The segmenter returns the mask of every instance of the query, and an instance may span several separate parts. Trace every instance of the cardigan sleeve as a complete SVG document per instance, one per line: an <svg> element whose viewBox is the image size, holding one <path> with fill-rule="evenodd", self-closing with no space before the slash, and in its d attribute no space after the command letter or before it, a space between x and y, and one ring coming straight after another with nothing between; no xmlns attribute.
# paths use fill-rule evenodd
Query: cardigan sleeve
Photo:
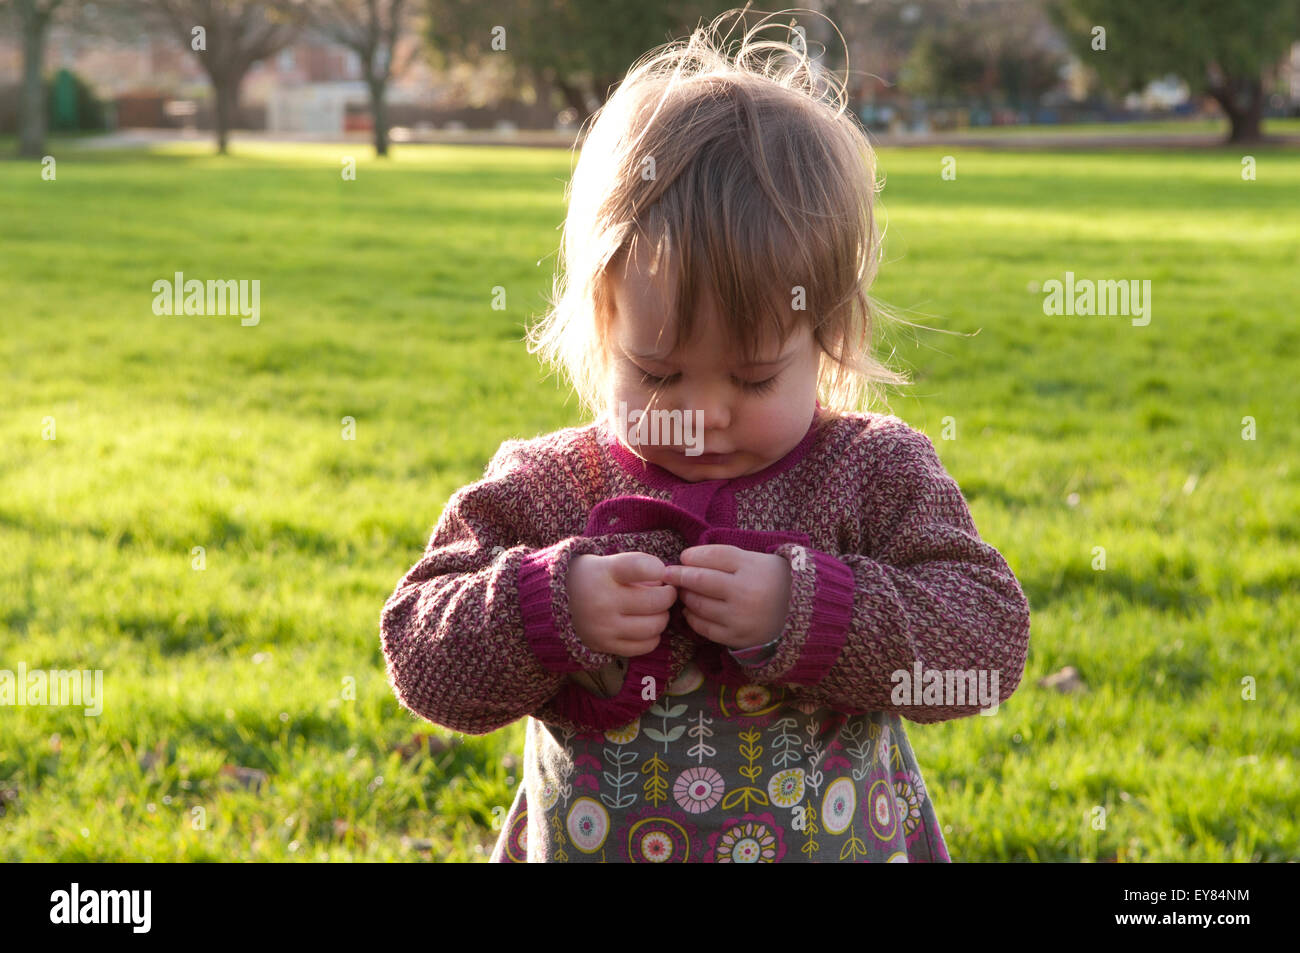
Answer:
<svg viewBox="0 0 1300 953"><path fill-rule="evenodd" d="M667 557L682 544L668 531L603 536L565 535L561 525L582 520L581 490L570 468L528 449L523 441L507 441L489 463L484 480L459 489L448 501L420 560L407 572L385 604L381 616L381 640L389 681L401 705L416 715L456 731L485 735L530 714L583 729L547 704L565 684L568 672L599 669L615 656L589 650L574 633L567 602L567 569L574 556L638 549Z"/></svg>
<svg viewBox="0 0 1300 953"><path fill-rule="evenodd" d="M867 458L861 501L863 552L838 555L785 543L774 551L791 561L791 607L774 657L748 671L753 680L798 689L804 698L846 712L891 711L920 724L972 715L981 710L979 696L972 690L963 704L921 703L910 687L920 673L924 682L931 672L967 673L965 687L983 671L988 688L996 672L998 704L1010 697L1022 677L1028 649L1030 614L1028 602L1006 561L997 550L980 539L956 481L946 472L927 436L901 424L864 444Z"/></svg>

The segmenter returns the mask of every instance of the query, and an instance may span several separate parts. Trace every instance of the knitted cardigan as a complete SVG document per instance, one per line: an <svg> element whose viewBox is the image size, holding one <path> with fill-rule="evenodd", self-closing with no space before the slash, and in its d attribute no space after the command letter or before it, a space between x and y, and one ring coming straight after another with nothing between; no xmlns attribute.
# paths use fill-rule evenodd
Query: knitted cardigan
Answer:
<svg viewBox="0 0 1300 953"><path fill-rule="evenodd" d="M381 612L381 639L390 683L403 707L425 719L465 734L487 734L528 714L560 730L601 731L627 725L649 708L692 659L708 678L724 684L781 685L789 701L820 705L848 714L890 710L921 724L976 714L980 704L894 704L895 672L996 670L1001 703L1014 692L1023 674L1030 628L1029 604L1005 559L979 537L958 485L944 469L929 439L894 416L866 413L839 414L819 428L820 404L807 434L785 457L751 476L691 483L637 456L602 422L502 444L480 480L457 491L447 503L422 556L400 581ZM719 542L780 556L792 562L790 609L779 640L764 653L733 653L691 631L678 602L656 650L630 659L621 691L604 699L568 678L569 673L602 669L616 657L589 649L578 638L571 623L566 585L568 565L576 555L643 551L674 565L685 547Z"/></svg>

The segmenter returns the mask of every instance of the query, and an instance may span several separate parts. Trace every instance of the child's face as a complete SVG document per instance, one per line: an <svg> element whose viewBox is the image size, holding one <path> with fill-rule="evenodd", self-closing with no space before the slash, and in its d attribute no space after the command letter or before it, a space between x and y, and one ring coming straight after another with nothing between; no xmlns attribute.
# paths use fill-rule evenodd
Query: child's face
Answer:
<svg viewBox="0 0 1300 953"><path fill-rule="evenodd" d="M816 404L819 349L805 325L779 349L776 340L764 342L753 366L744 366L742 355L730 353L722 336L713 301L703 305L694 323L695 337L676 354L665 354L675 332L664 294L665 274L650 275L644 253L609 274L615 310L610 329L612 371L608 417L617 422L621 402L627 406L621 429L637 454L690 482L738 477L757 472L782 458L800 442L810 427ZM659 443L653 445L648 423L643 441L637 445L637 421L627 419L636 411L680 411L684 426L700 425L679 435L664 426ZM726 454L721 459L709 459L712 454Z"/></svg>

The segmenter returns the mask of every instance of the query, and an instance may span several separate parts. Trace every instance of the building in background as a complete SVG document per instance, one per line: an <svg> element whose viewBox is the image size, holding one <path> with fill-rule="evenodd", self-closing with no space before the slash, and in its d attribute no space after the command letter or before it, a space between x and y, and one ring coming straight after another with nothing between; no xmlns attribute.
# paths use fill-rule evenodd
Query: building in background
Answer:
<svg viewBox="0 0 1300 953"><path fill-rule="evenodd" d="M211 128L214 99L209 81L193 55L168 32L146 33L128 42L57 26L50 29L45 62L47 75L66 68L86 80L100 98L112 104L112 124L117 128ZM235 127L332 138L351 132L369 132L371 125L368 95L358 55L340 44L306 30L298 42L250 69L240 90L240 113ZM553 126L555 110L542 103L529 110L511 101L494 108L494 101L513 98L513 92L491 62L481 68L458 68L446 74L435 74L420 55L418 36L403 36L393 59L400 66L386 90L390 124L395 127L490 127L504 121L530 128ZM0 34L0 132L15 125L22 62L20 39L7 32Z"/></svg>

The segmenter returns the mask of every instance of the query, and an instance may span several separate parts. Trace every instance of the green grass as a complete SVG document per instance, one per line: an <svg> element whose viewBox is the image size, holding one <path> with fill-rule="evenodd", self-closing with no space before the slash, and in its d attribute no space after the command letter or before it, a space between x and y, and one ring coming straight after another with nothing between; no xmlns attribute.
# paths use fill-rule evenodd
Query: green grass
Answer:
<svg viewBox="0 0 1300 953"><path fill-rule="evenodd" d="M509 808L523 739L522 721L489 737L457 737L404 713L386 684L378 633L380 606L421 552L449 494L476 478L501 441L582 422L518 339L549 287L570 159L567 151L405 147L387 164L361 157L356 182L340 178L340 146L246 146L224 161L188 145L149 154L58 151L57 180L41 181L38 164L0 162L3 409L0 429L0 669L103 669L104 713L49 707L0 708L0 860L481 859L494 840L492 808ZM942 149L882 152L887 250L876 295L913 320L951 333L896 328L886 341L916 381L890 408L930 435L969 500L978 528L1014 568L1034 608L1031 654L1022 686L997 715L908 728L955 860L1279 860L1300 858L1297 691L1300 619L1300 331L1293 316L1300 259L1300 155L1257 149L1258 180L1241 181L1239 154L1226 150L1125 155ZM1045 316L1037 286L1070 270L1078 277L1151 279L1153 316L1145 328L1122 317ZM261 324L242 328L238 317L153 315L151 284L172 274L261 280ZM1079 668L1089 693L1063 696L1035 684L1067 664ZM403 750L418 733L456 742L438 752ZM941 156L957 155L957 180L940 178ZM266 772L262 785L241 785L240 768ZM507 289L507 309L489 307L495 286ZM1244 416L1255 418L1258 439L1242 440ZM342 418L351 416L357 439L341 439Z"/></svg>
<svg viewBox="0 0 1300 953"><path fill-rule="evenodd" d="M1121 122L1042 124L969 127L960 131L974 135L998 135L1013 139L1022 136L1028 138L1057 135L1087 137L1115 137L1175 135L1222 136L1226 137L1230 129L1230 122L1224 118L1178 118ZM1262 131L1265 136L1300 134L1300 118L1263 118Z"/></svg>

